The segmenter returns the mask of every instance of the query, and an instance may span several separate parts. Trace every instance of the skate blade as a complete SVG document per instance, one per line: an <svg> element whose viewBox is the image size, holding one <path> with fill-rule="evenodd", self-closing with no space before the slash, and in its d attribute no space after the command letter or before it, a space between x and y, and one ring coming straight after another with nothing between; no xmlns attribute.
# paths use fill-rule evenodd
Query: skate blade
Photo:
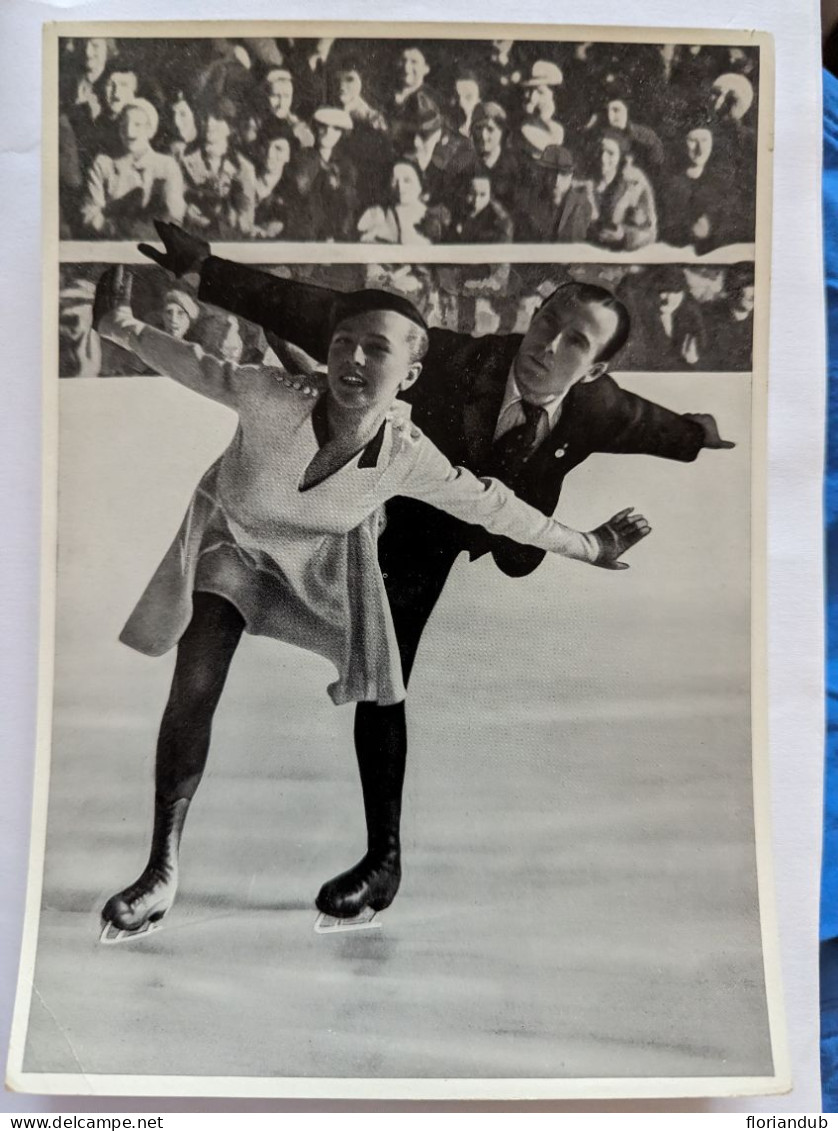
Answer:
<svg viewBox="0 0 838 1131"><path fill-rule="evenodd" d="M112 923L105 923L102 927L99 939L100 944L107 945L115 945L134 941L147 936L159 929L162 924L162 920L147 920L144 924L136 929L131 930L120 928Z"/></svg>
<svg viewBox="0 0 838 1131"><path fill-rule="evenodd" d="M320 912L314 924L315 933L334 933L378 928L382 925L380 920L374 921L377 913L367 905L358 916L350 918L339 918Z"/></svg>

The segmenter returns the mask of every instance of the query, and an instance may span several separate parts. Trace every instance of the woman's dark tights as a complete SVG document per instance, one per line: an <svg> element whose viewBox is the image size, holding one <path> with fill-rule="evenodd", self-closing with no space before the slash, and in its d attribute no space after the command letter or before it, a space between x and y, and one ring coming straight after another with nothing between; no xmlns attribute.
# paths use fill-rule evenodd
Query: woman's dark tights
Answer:
<svg viewBox="0 0 838 1131"><path fill-rule="evenodd" d="M245 626L244 618L229 601L210 593L196 591L193 595L193 616L178 645L176 664L169 697L161 723L157 747L155 787L156 801L167 805L181 799L191 799L200 783L207 761L213 716L225 684L230 665Z"/></svg>

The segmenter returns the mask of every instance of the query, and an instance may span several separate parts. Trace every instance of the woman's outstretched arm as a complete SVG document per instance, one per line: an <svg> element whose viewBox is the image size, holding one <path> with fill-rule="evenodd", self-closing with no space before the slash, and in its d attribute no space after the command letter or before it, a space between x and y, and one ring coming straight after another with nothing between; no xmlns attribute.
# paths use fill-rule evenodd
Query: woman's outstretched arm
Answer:
<svg viewBox="0 0 838 1131"><path fill-rule="evenodd" d="M466 522L481 525L491 533L504 536L520 543L611 569L628 568L627 564L617 559L651 531L646 519L627 508L593 531L584 533L564 525L521 500L500 480L477 477L464 468L453 466L428 438L409 424L401 432L402 457L406 469L396 493L421 500Z"/></svg>
<svg viewBox="0 0 838 1131"><path fill-rule="evenodd" d="M222 360L207 352L198 344L178 339L136 318L131 308L131 274L120 266L108 270L99 281L94 308L94 326L101 336L130 351L153 370L201 394L235 409L239 407L242 396L268 390L275 385L290 382L288 372L280 367L264 365L240 365Z"/></svg>

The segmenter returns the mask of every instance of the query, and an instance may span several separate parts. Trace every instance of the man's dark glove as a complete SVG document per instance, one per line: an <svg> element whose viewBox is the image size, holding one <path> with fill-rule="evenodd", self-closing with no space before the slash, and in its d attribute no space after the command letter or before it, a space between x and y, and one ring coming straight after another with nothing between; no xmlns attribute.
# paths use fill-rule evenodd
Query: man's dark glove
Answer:
<svg viewBox="0 0 838 1131"><path fill-rule="evenodd" d="M131 274L121 265L107 268L100 277L97 286L93 306L92 327L97 330L103 318L117 309L123 307L131 308L132 289L133 282Z"/></svg>
<svg viewBox="0 0 838 1131"><path fill-rule="evenodd" d="M155 221L154 226L164 246L164 251L160 251L151 245L143 243L139 244L139 251L165 269L178 277L193 271L199 271L202 263L210 254L210 246L208 242L169 222Z"/></svg>
<svg viewBox="0 0 838 1131"><path fill-rule="evenodd" d="M644 516L632 513L633 508L629 507L615 515L605 523L591 532L600 545L599 555L593 564L605 569L618 570L629 569L629 564L618 560L624 553L651 532L651 528Z"/></svg>

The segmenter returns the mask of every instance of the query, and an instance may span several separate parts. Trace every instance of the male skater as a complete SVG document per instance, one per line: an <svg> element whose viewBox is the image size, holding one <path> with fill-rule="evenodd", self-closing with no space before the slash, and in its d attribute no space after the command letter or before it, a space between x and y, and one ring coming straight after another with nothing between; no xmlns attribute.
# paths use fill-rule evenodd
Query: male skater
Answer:
<svg viewBox="0 0 838 1131"><path fill-rule="evenodd" d="M527 334L480 337L431 327L422 380L407 393L415 422L451 461L480 475L500 478L528 503L552 516L566 475L594 452L646 454L692 462L702 448L730 448L735 445L721 439L712 415L674 413L620 388L606 372L608 361L624 344L631 328L626 308L604 288L573 282L560 286L535 315ZM421 636L459 552L467 550L473 560L488 551L505 574L519 578L534 571L545 553L489 534L413 500L395 499L387 506L387 525L379 540L379 558L393 615L405 682L409 680ZM405 702L389 706L363 701L356 707L355 740L367 824L367 852L355 866L323 885L316 900L319 910L340 918L356 917L366 906L379 911L392 903L401 881L400 819L407 746ZM283 279L210 255L209 245L171 224L156 225L165 250L140 244L141 252L177 276L197 271L200 276L199 300L230 310L324 362L329 342L329 315L336 291Z"/></svg>

